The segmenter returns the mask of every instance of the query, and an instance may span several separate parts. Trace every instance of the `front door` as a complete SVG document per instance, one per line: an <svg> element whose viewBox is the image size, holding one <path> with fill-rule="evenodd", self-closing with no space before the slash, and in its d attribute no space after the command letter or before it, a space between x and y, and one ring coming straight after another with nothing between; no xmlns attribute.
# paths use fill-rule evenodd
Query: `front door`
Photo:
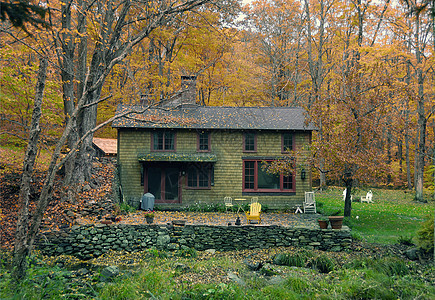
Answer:
<svg viewBox="0 0 435 300"><path fill-rule="evenodd" d="M145 168L145 174L144 183L145 193L148 192L152 193L155 197L155 203L181 203L180 175L180 169L177 167L167 166L153 166L151 167Z"/></svg>

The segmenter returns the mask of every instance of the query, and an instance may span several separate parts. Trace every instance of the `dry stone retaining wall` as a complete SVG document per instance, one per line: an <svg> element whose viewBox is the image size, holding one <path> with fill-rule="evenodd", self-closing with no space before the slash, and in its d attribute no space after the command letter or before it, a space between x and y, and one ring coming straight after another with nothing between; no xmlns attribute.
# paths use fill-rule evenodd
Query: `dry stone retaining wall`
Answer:
<svg viewBox="0 0 435 300"><path fill-rule="evenodd" d="M196 225L177 226L145 225L108 225L99 224L95 225L77 226L60 231L46 233L38 239L37 248L47 255L54 255L67 254L76 256L82 259L91 259L111 250L122 250L130 252L139 251L154 247L161 249L173 250L193 248L197 250L215 249L221 251L277 247L284 246L293 246L332 251L342 251L350 248L351 240L350 230L346 227L341 230L311 228L305 227L259 226L246 225L242 226L218 226Z"/></svg>

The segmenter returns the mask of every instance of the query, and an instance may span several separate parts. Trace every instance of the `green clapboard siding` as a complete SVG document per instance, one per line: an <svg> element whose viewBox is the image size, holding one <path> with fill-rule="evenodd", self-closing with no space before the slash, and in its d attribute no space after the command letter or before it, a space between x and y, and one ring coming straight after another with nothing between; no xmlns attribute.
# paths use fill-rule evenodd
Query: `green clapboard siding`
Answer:
<svg viewBox="0 0 435 300"><path fill-rule="evenodd" d="M176 132L176 152L171 155L179 160L191 161L195 158L207 157L208 161L214 162L214 185L211 189L201 190L185 189L186 178L182 178L183 187L182 192L182 207L198 202L222 202L225 196L250 199L251 195L242 195L243 157L277 157L282 156L281 149L281 133L274 131L262 131L257 133L257 153L243 153L243 133L237 131L211 130L211 152L205 153L197 153L197 131L184 129ZM156 161L161 161L165 154L154 155L150 150L151 134L152 130L118 129L119 146L118 151L118 162L120 169L121 183L125 198L138 206L138 202L144 191L141 185L141 166L139 160L148 157L148 161L153 160L149 157L158 157ZM307 176L306 180L302 181L299 174L296 175L296 193L292 195L266 195L258 194L260 203L265 204L271 208L289 208L302 204L304 197L304 191L311 191L311 181L310 166L306 167ZM302 146L309 144L311 132L299 132L294 135L297 153L306 153Z"/></svg>

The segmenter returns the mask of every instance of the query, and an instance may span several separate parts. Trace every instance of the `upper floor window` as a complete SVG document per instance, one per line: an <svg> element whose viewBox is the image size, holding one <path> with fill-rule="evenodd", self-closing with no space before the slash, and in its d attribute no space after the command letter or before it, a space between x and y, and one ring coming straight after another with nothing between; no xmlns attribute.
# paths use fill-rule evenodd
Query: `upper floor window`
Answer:
<svg viewBox="0 0 435 300"><path fill-rule="evenodd" d="M244 136L243 151L246 152L256 152L257 150L257 138L255 133L245 133Z"/></svg>
<svg viewBox="0 0 435 300"><path fill-rule="evenodd" d="M151 149L155 151L175 151L175 133L168 131L159 131L161 132L156 132L152 133L152 142Z"/></svg>
<svg viewBox="0 0 435 300"><path fill-rule="evenodd" d="M294 150L294 138L292 133L283 133L282 136L282 153L287 153Z"/></svg>
<svg viewBox="0 0 435 300"><path fill-rule="evenodd" d="M197 150L200 152L208 152L211 150L210 143L210 136L209 132L199 132L197 138Z"/></svg>

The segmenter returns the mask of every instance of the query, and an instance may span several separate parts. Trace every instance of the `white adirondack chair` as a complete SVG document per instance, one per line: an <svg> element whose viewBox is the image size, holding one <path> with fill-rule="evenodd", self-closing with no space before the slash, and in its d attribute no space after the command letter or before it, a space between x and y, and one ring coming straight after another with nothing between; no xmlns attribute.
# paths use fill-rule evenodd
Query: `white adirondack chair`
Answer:
<svg viewBox="0 0 435 300"><path fill-rule="evenodd" d="M367 192L366 196L362 196L361 199L361 203L365 203L363 202L370 203L374 203L372 199L373 198L373 194L371 190L368 191L370 192Z"/></svg>
<svg viewBox="0 0 435 300"><path fill-rule="evenodd" d="M316 213L316 205L314 192L305 192L305 199L303 205L304 213Z"/></svg>

